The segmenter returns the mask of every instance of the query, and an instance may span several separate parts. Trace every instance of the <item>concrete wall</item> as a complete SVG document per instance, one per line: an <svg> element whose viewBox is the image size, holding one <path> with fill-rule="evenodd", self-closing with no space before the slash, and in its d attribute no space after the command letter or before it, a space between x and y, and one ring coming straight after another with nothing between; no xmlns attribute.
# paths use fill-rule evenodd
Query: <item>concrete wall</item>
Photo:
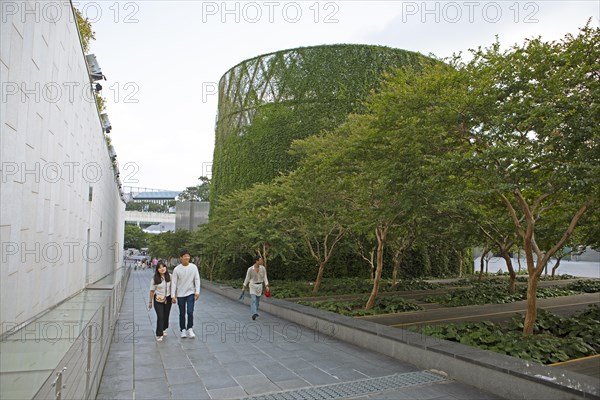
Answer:
<svg viewBox="0 0 600 400"><path fill-rule="evenodd" d="M49 8L44 1L2 2L0 37L0 82L1 86L0 119L0 164L1 168L0 209L0 237L2 256L0 264L0 290L3 300L0 304L0 334L16 324L22 324L115 270L121 264L122 254L124 205L92 92L86 64L73 14L68 2L53 2Z"/></svg>
<svg viewBox="0 0 600 400"><path fill-rule="evenodd" d="M208 219L210 204L209 202L176 202L176 230L181 230L181 229L193 231L197 229L199 225L208 223Z"/></svg>

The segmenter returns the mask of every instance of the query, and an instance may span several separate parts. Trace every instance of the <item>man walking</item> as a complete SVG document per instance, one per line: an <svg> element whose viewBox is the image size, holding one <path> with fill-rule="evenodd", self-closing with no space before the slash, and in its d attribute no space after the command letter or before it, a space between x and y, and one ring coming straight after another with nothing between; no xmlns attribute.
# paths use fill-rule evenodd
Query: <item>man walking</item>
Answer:
<svg viewBox="0 0 600 400"><path fill-rule="evenodd" d="M180 259L181 263L174 268L172 276L172 304L177 303L179 308L179 322L181 333L181 338L194 338L193 325L194 302L198 299L200 290L200 279L198 269L196 265L190 262L191 255L187 249L180 252ZM187 316L187 325L186 322L186 314Z"/></svg>

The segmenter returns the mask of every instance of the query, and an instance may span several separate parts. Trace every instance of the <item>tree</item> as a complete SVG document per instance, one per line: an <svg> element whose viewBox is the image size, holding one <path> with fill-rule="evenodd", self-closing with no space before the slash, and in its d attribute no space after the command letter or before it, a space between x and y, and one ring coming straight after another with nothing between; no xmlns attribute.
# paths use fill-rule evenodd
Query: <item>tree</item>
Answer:
<svg viewBox="0 0 600 400"><path fill-rule="evenodd" d="M299 168L284 179L285 199L282 209L283 215L282 220L287 222L287 235L298 237L304 242L312 259L317 263L318 267L317 277L313 286L313 294L319 291L325 269L331 258L337 245L347 232L343 218L343 210L339 208L338 193L330 186L330 177L327 172L319 169L317 165L309 165L310 160L305 159Z"/></svg>
<svg viewBox="0 0 600 400"><path fill-rule="evenodd" d="M560 41L544 42L539 38L527 40L521 47L516 45L505 51L501 50L499 44L472 52L474 57L465 68L471 78L470 91L474 101L469 112L473 130L471 167L479 172L479 178L504 206L522 245L528 268L528 306L524 326L524 334L532 334L537 314L536 305L536 292L539 278L549 259L566 244L583 216L590 210L598 209L600 198L600 54L600 30L587 25L576 36L568 35ZM549 221L558 219L566 220L553 243L542 241L538 234L545 231Z"/></svg>
<svg viewBox="0 0 600 400"><path fill-rule="evenodd" d="M172 258L178 258L180 250L184 248L190 248L192 244L192 233L187 230L177 230L174 232L169 231L150 236L149 251L153 256L166 260L170 260ZM196 256L196 254L192 254L192 256Z"/></svg>
<svg viewBox="0 0 600 400"><path fill-rule="evenodd" d="M148 234L142 230L139 226L126 224L124 232L124 248L134 248L139 249L147 247L148 239Z"/></svg>
<svg viewBox="0 0 600 400"><path fill-rule="evenodd" d="M210 187L210 178L203 176L199 177L199 179L202 183L198 185L194 186L188 187L182 192L178 196L179 201L194 201L205 202L209 201Z"/></svg>

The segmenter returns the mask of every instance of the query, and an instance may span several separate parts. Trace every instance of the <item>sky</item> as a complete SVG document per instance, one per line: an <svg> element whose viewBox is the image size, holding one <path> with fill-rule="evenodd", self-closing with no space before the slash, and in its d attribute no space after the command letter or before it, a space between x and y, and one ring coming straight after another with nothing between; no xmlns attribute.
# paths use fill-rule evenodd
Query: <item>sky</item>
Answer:
<svg viewBox="0 0 600 400"><path fill-rule="evenodd" d="M558 40L568 33L574 34L591 18L593 26L599 26L600 1L359 1L167 1L159 0L125 1L72 1L92 25L96 39L90 45L107 80L101 82L112 129L110 136L116 151L123 186L180 191L200 183L199 176L211 176L218 97L217 90L219 80L228 70L244 60L263 54L298 47L341 43L382 45L445 58L460 52L468 59L468 48L489 47L497 38L503 47L523 42L525 38L541 36L545 40Z"/></svg>

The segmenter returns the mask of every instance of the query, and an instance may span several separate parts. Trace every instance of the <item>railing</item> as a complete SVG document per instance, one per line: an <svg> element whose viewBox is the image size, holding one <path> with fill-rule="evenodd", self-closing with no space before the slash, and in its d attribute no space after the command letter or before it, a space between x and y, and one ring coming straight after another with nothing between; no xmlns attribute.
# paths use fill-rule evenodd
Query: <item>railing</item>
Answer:
<svg viewBox="0 0 600 400"><path fill-rule="evenodd" d="M120 280L114 284L110 294L80 332L72 345L51 375L42 386L33 399L59 400L64 399L95 399L99 386L104 366L118 318L119 311L122 303L130 272L129 268L124 271Z"/></svg>

